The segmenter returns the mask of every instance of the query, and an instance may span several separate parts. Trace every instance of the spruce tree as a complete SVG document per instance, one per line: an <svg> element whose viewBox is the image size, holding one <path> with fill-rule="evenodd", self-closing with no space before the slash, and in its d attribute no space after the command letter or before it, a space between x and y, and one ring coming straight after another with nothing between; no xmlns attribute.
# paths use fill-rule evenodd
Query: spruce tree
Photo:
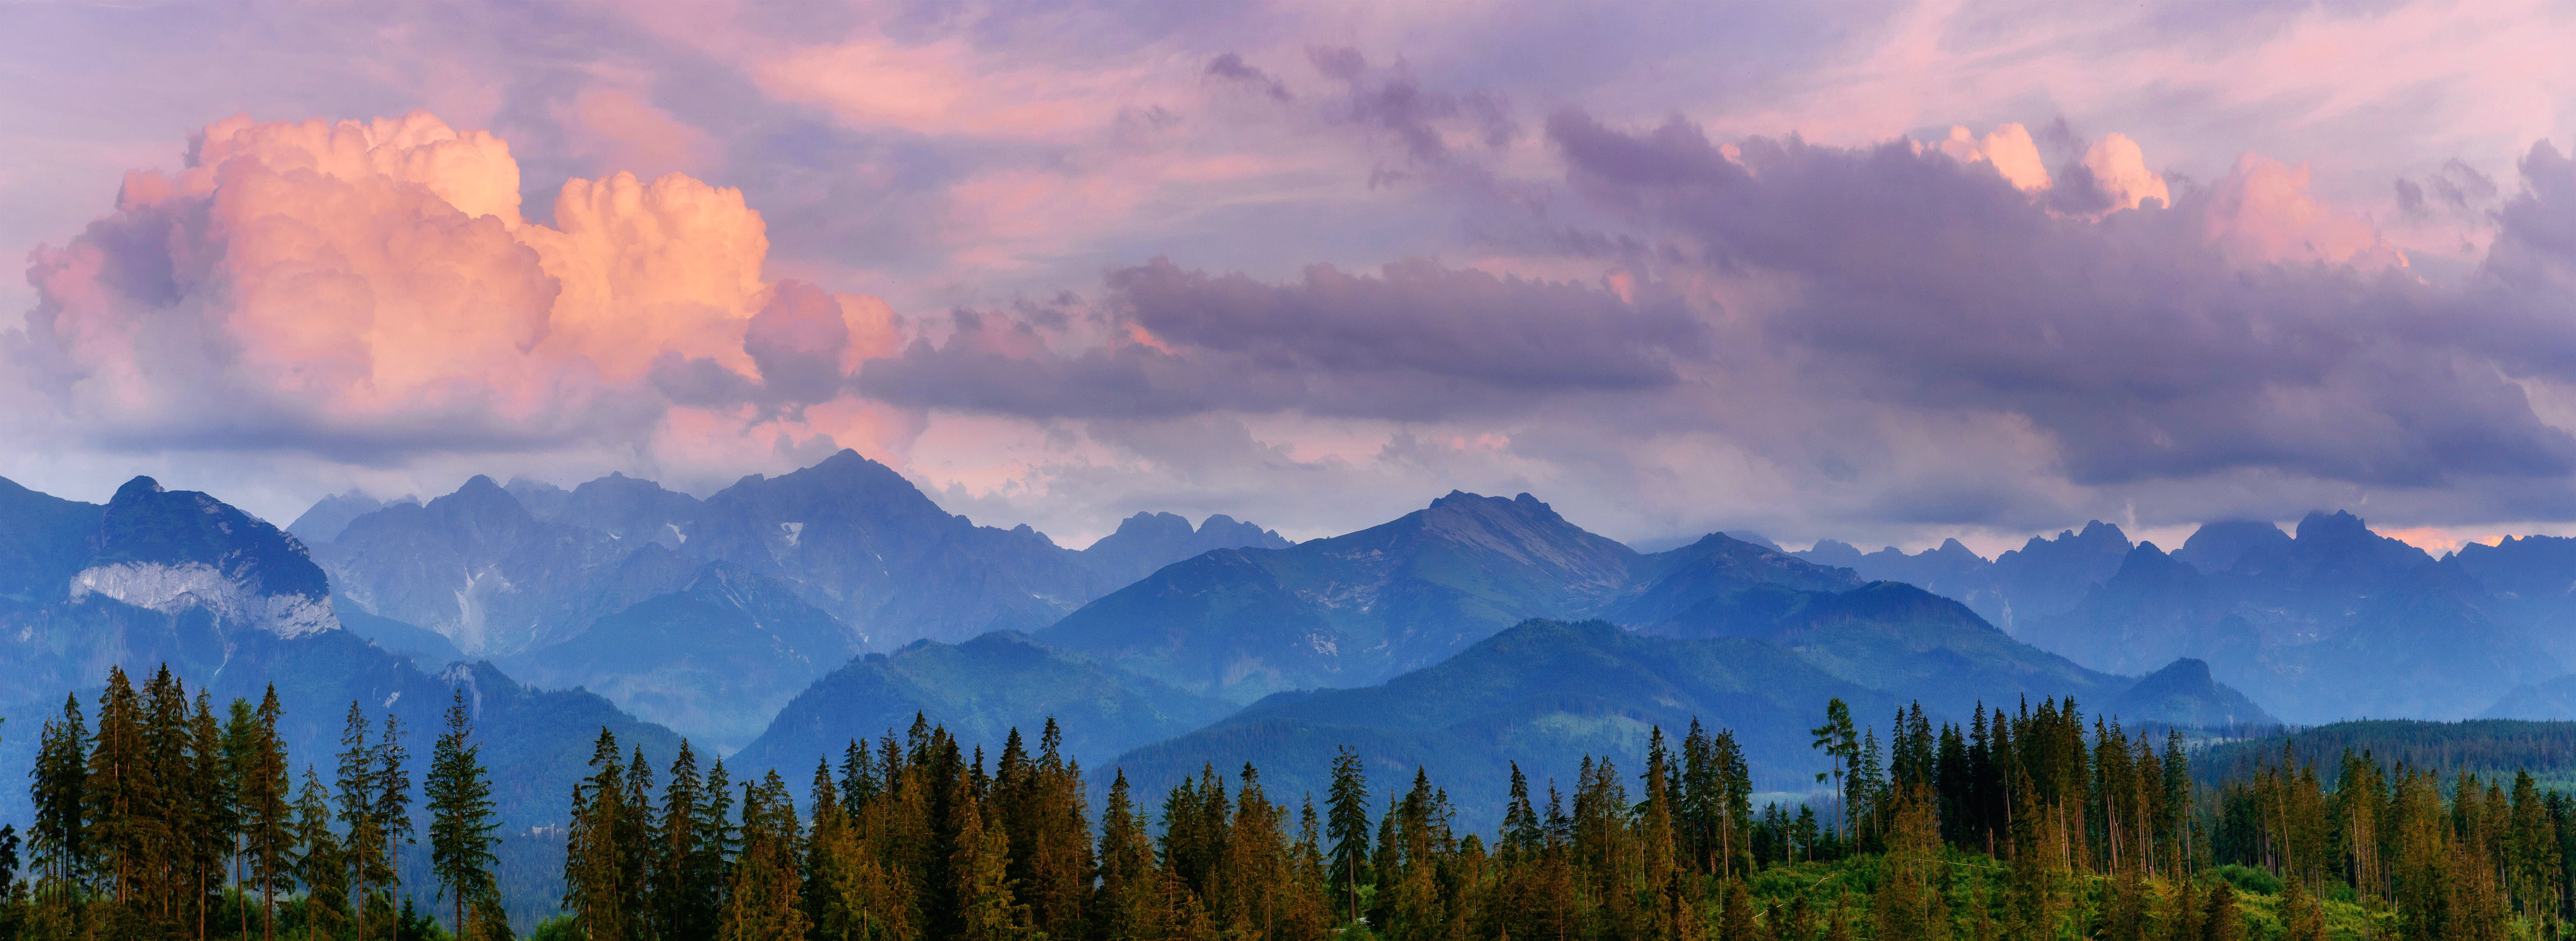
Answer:
<svg viewBox="0 0 2576 941"><path fill-rule="evenodd" d="M1363 765L1358 755L1347 747L1342 747L1334 758L1327 800L1326 835L1331 845L1330 879L1332 891L1343 903L1344 921L1356 921L1359 916L1359 887L1371 880L1369 865L1371 854L1369 797Z"/></svg>
<svg viewBox="0 0 2576 941"><path fill-rule="evenodd" d="M801 896L802 884L796 852L800 837L797 815L783 779L773 769L759 785L745 785L741 852L717 937L718 941L803 941L811 927Z"/></svg>
<svg viewBox="0 0 2576 941"><path fill-rule="evenodd" d="M294 838L297 850L293 875L305 887L306 899L304 910L308 941L327 930L336 938L338 921L345 911L347 870L341 844L331 825L330 796L318 772L309 764L303 776L302 789L295 805Z"/></svg>
<svg viewBox="0 0 2576 941"><path fill-rule="evenodd" d="M33 848L48 885L47 898L67 910L77 896L88 871L87 785L88 728L76 695L67 696L61 717L45 725L34 770L33 801L36 815Z"/></svg>
<svg viewBox="0 0 2576 941"><path fill-rule="evenodd" d="M708 868L701 855L698 825L702 799L702 783L693 749L684 738L671 765L665 787L652 869L647 878L654 902L650 920L653 935L662 939L704 937L714 930L713 888L708 882Z"/></svg>
<svg viewBox="0 0 2576 941"><path fill-rule="evenodd" d="M190 798L196 806L195 829L188 851L194 884L196 936L203 939L209 935L210 905L223 878L225 864L238 833L240 819L235 792L238 786L225 755L222 727L213 714L210 695L201 689L196 698L190 724Z"/></svg>
<svg viewBox="0 0 2576 941"><path fill-rule="evenodd" d="M407 764L410 755L399 718L389 711L379 727L379 741L372 754L373 769L369 789L372 805L369 811L371 825L380 841L375 848L381 855L382 866L376 873L389 896L400 891L398 846L413 843L414 823L410 811L413 787Z"/></svg>
<svg viewBox="0 0 2576 941"><path fill-rule="evenodd" d="M235 912L235 933L246 938L249 932L249 899L253 854L251 834L251 788L261 762L260 727L256 708L245 699L237 697L230 702L223 732L222 757L230 780L234 807L234 838L227 850L228 863L232 869L239 905Z"/></svg>
<svg viewBox="0 0 2576 941"><path fill-rule="evenodd" d="M572 818L564 866L565 897L563 905L589 941L633 941L639 936L632 923L638 913L625 910L628 880L638 875L621 869L622 853L617 843L623 818L631 811L624 806L627 792L622 758L614 735L603 726L590 763L593 773L575 785L572 797Z"/></svg>
<svg viewBox="0 0 2576 941"><path fill-rule="evenodd" d="M353 700L346 715L336 773L338 814L343 830L343 848L360 937L367 937L373 888L387 877L383 836L375 818L376 756L370 741L371 726L359 703Z"/></svg>
<svg viewBox="0 0 2576 941"><path fill-rule="evenodd" d="M144 738L144 719L140 700L121 667L111 666L106 687L100 698L97 729L91 742L84 809L110 899L122 909L133 893L139 868L147 864L149 846L145 830L152 824L149 808L156 798Z"/></svg>
<svg viewBox="0 0 2576 941"><path fill-rule="evenodd" d="M492 848L498 843L490 782L479 760L479 744L472 742L472 724L462 688L458 688L446 716L446 729L436 742L424 793L431 815L429 834L432 869L442 884L442 893L453 901L455 931L461 936L469 934L468 903L494 891L493 867L498 863Z"/></svg>
<svg viewBox="0 0 2576 941"><path fill-rule="evenodd" d="M284 714L272 683L267 689L256 714L248 773L241 796L255 882L261 892L263 911L263 936L271 941L275 938L275 893L290 886L293 845L292 800L288 756L277 729Z"/></svg>

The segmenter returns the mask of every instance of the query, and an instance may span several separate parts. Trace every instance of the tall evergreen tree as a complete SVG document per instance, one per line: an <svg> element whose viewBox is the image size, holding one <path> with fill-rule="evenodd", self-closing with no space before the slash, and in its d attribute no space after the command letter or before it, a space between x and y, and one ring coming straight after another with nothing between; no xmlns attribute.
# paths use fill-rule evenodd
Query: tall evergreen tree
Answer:
<svg viewBox="0 0 2576 941"><path fill-rule="evenodd" d="M67 696L61 716L45 725L35 766L31 771L33 801L36 817L33 834L33 850L48 886L45 894L52 903L67 909L78 895L89 868L89 836L87 827L88 729L77 695Z"/></svg>
<svg viewBox="0 0 2576 941"><path fill-rule="evenodd" d="M111 666L106 687L100 698L97 729L90 746L84 810L99 857L100 876L106 883L105 894L122 909L134 895L141 871L149 862L152 838L147 831L155 822L151 809L158 799L157 784L152 778L145 739L145 722L141 701L121 667Z"/></svg>
<svg viewBox="0 0 2576 941"><path fill-rule="evenodd" d="M1330 877L1332 893L1342 901L1344 921L1356 921L1359 916L1359 888L1370 880L1369 863L1371 855L1369 797L1363 764L1356 752L1344 746L1335 756L1327 799L1326 836L1331 845Z"/></svg>
<svg viewBox="0 0 2576 941"><path fill-rule="evenodd" d="M714 932L716 887L713 882L717 860L708 859L699 828L706 794L691 744L683 740L671 765L664 792L652 869L647 879L655 901L650 919L652 936L664 939L706 937Z"/></svg>
<svg viewBox="0 0 2576 941"><path fill-rule="evenodd" d="M346 911L346 889L347 869L341 845L331 825L332 810L330 796L318 772L309 764L303 776L302 789L296 802L293 839L297 849L292 876L304 886L306 898L304 909L307 941L312 941L322 930L338 936L338 925Z"/></svg>
<svg viewBox="0 0 2576 941"><path fill-rule="evenodd" d="M461 937L473 931L467 919L469 902L494 892L493 867L498 863L492 848L498 843L490 781L479 760L480 746L472 739L472 722L462 688L458 688L446 715L446 728L436 743L424 793L432 817L429 832L432 869L442 884L442 893L453 901L455 930Z"/></svg>
<svg viewBox="0 0 2576 941"><path fill-rule="evenodd" d="M275 894L292 886L290 868L293 862L293 805L287 748L277 732L284 713L272 683L265 693L256 713L248 770L241 793L248 846L254 881L262 896L262 937L275 941Z"/></svg>
<svg viewBox="0 0 2576 941"><path fill-rule="evenodd" d="M373 889L390 878L389 855L376 816L376 753L370 741L372 728L360 704L353 700L346 715L336 773L336 801L343 834L344 863L348 866L359 936L367 938Z"/></svg>
<svg viewBox="0 0 2576 941"><path fill-rule="evenodd" d="M591 941L637 941L641 935L634 925L639 913L627 909L631 880L638 875L621 868L625 855L618 845L623 819L632 812L626 805L625 769L615 736L603 726L590 763L592 774L575 785L572 797L572 818L564 865L565 909L573 916L578 930Z"/></svg>
<svg viewBox="0 0 2576 941"><path fill-rule="evenodd" d="M376 848L382 855L382 867L378 872L388 900L402 889L397 854L401 845L413 843L414 823L410 810L414 787L408 768L410 753L398 715L388 712L379 726L379 739L372 756L373 771L367 792L373 803L369 812L372 827L380 841Z"/></svg>
<svg viewBox="0 0 2576 941"><path fill-rule="evenodd" d="M196 895L194 918L199 939L210 936L210 910L240 829L240 814L237 798L238 782L226 754L223 730L213 713L211 698L202 688L196 697L191 722L191 798L198 807L194 837L189 849Z"/></svg>

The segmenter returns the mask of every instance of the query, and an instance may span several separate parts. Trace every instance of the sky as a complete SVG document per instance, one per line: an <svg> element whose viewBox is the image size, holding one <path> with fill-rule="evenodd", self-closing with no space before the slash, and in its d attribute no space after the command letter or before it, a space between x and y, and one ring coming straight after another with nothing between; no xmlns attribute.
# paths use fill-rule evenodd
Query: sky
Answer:
<svg viewBox="0 0 2576 941"><path fill-rule="evenodd" d="M1389 520L1451 490L1535 494L1584 527L1646 546L1716 530L1918 547L1955 534L1985 552L2097 518L2170 541L2200 522L2346 508L2434 548L2576 523L2576 160L2576 7L2535 3L1251 3L705 3L0 4L0 242L26 269L0 293L0 477L90 501L139 472L287 521L326 492L440 495L476 473L574 484L616 470L700 494L851 448L902 471L951 511L1083 546L1133 512L1226 513L1308 539Z"/></svg>

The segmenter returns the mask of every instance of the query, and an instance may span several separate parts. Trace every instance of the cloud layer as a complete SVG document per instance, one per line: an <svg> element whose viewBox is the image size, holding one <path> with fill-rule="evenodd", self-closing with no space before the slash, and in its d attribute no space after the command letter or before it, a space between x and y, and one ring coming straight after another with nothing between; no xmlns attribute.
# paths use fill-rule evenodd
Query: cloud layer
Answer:
<svg viewBox="0 0 2576 941"><path fill-rule="evenodd" d="M35 247L0 371L6 475L77 495L85 481L146 471L291 515L323 491L439 492L474 472L574 479L618 469L702 488L851 444L894 464L957 509L1083 541L1136 509L1232 513L1309 536L1371 523L1452 488L1541 492L1578 519L1628 538L1750 527L1785 539L2053 529L2096 515L2142 526L2367 504L2375 521L2443 527L2576 519L2568 302L2576 293L2576 120L2565 75L2528 67L2576 40L2576 23L2531 6L2161 7L2081 14L1969 4L1552 6L1495 17L1444 5L777 5L719 3L25 11L0 70L60 92L0 103L5 239Z"/></svg>

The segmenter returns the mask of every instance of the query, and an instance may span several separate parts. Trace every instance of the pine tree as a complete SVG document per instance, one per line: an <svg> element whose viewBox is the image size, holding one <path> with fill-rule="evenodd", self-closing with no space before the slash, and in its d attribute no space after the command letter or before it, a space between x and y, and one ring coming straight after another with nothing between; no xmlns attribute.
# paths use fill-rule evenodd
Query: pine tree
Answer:
<svg viewBox="0 0 2576 941"><path fill-rule="evenodd" d="M240 814L236 794L239 783L227 758L223 728L213 715L211 697L201 689L196 699L191 720L191 798L197 806L195 838L189 849L196 895L196 934L200 939L209 936L210 904L215 897L240 829Z"/></svg>
<svg viewBox="0 0 2576 941"><path fill-rule="evenodd" d="M720 758L709 769L702 791L706 797L696 810L697 816L691 827L699 841L693 878L700 894L689 903L701 907L710 931L717 925L731 886L732 868L740 843L734 821L730 778Z"/></svg>
<svg viewBox="0 0 2576 941"><path fill-rule="evenodd" d="M1941 941L1949 936L1950 917L1937 886L1938 827L1934 817L1937 799L1926 783L1909 784L1897 797L1887 838L1888 850L1882 861L1882 876L1872 907L1880 938L1909 938Z"/></svg>
<svg viewBox="0 0 2576 941"><path fill-rule="evenodd" d="M1728 878L1723 891L1718 936L1719 941L1756 941L1758 934L1753 907L1753 901L1746 883L1740 878Z"/></svg>
<svg viewBox="0 0 2576 941"><path fill-rule="evenodd" d="M241 794L254 878L263 898L263 937L275 941L275 893L292 887L288 870L292 862L292 802L288 755L277 730L284 713L271 683L256 713L249 768Z"/></svg>
<svg viewBox="0 0 2576 941"><path fill-rule="evenodd" d="M317 771L308 764L296 804L293 839L297 848L293 876L305 887L306 899L304 910L308 941L324 930L337 937L337 925L346 905L346 866L340 842L331 825L330 796Z"/></svg>
<svg viewBox="0 0 2576 941"><path fill-rule="evenodd" d="M368 791L373 803L369 811L371 827L378 836L377 850L382 853L378 879L390 895L400 891L400 877L397 862L398 846L413 843L414 822L410 812L413 786L407 766L410 755L398 715L386 713L379 728L379 741L373 752L373 769Z"/></svg>
<svg viewBox="0 0 2576 941"><path fill-rule="evenodd" d="M710 867L703 857L698 828L704 791L693 750L684 738L671 765L665 788L652 869L647 878L654 902L650 922L652 936L665 939L704 937L714 932L714 888L710 881Z"/></svg>
<svg viewBox="0 0 2576 941"><path fill-rule="evenodd" d="M245 699L237 697L230 702L223 730L222 754L234 801L235 840L226 850L240 904L235 913L234 933L245 938L249 932L249 891L252 887L250 864L253 856L251 805L250 794L261 762L260 725L256 708Z"/></svg>
<svg viewBox="0 0 2576 941"><path fill-rule="evenodd" d="M67 909L78 895L89 868L87 816L88 730L77 696L67 696L61 717L45 724L33 776L32 796L36 815L32 847L49 886L48 899Z"/></svg>
<svg viewBox="0 0 2576 941"><path fill-rule="evenodd" d="M163 932L178 932L190 880L185 876L186 844L197 828L197 808L190 799L191 762L188 702L185 687L164 664L144 690L144 777L153 784L148 800L139 810L142 816L136 835L145 859L137 873L139 886L144 893L142 911Z"/></svg>
<svg viewBox="0 0 2576 941"><path fill-rule="evenodd" d="M758 785L745 786L741 856L735 868L732 887L717 938L721 941L803 941L811 926L802 901L797 849L800 838L797 816L785 784L774 770Z"/></svg>
<svg viewBox="0 0 2576 941"><path fill-rule="evenodd" d="M432 816L429 838L433 871L442 883L442 894L453 900L456 933L466 936L471 930L467 917L469 902L496 890L492 872L497 860L492 848L498 843L490 782L479 760L479 745L472 742L472 724L462 688L457 689L446 715L446 730L437 741L424 793Z"/></svg>
<svg viewBox="0 0 2576 941"><path fill-rule="evenodd" d="M360 937L368 937L369 911L373 887L389 877L383 835L376 822L374 790L377 783L375 752L369 742L371 726L358 702L352 701L346 716L336 775L338 814L343 830L343 841Z"/></svg>
<svg viewBox="0 0 2576 941"><path fill-rule="evenodd" d="M1835 802L1839 812L1837 819L1847 818L1851 811L1845 790L1848 772L1855 769L1860 756L1858 739L1848 706L1839 698L1829 699L1825 723L1810 730L1814 748L1825 753L1830 763L1830 771L1817 774L1819 783L1830 777L1834 786Z"/></svg>
<svg viewBox="0 0 2576 941"><path fill-rule="evenodd" d="M1169 911L1159 904L1161 879L1144 819L1136 807L1123 770L1115 775L1104 807L1097 857L1100 869L1092 904L1095 926L1105 938L1155 938Z"/></svg>
<svg viewBox="0 0 2576 941"><path fill-rule="evenodd" d="M122 909L134 895L139 871L149 860L150 842L146 829L152 825L151 805L157 801L157 785L151 780L140 700L121 667L111 666L106 688L100 699L97 729L90 747L84 809L109 897Z"/></svg>
<svg viewBox="0 0 2576 941"><path fill-rule="evenodd" d="M636 875L620 868L622 854L617 844L622 818L627 815L624 768L615 736L603 726L591 760L592 775L575 784L564 871L565 895L563 906L575 919L579 930L591 941L636 941L638 934L633 925L637 913L626 910L627 881Z"/></svg>
<svg viewBox="0 0 2576 941"><path fill-rule="evenodd" d="M1363 764L1356 753L1344 746L1338 753L1333 765L1327 803L1326 835L1332 846L1330 873L1332 891L1343 903L1345 921L1356 921L1359 916L1358 898L1360 885L1372 881L1369 864L1371 854L1369 798Z"/></svg>
<svg viewBox="0 0 2576 941"><path fill-rule="evenodd" d="M954 875L962 929L955 937L963 941L1007 941L1020 936L1024 910L1015 903L1005 869L1009 852L1008 835L999 827L984 827L981 814L970 807L958 812L959 827L950 869Z"/></svg>

